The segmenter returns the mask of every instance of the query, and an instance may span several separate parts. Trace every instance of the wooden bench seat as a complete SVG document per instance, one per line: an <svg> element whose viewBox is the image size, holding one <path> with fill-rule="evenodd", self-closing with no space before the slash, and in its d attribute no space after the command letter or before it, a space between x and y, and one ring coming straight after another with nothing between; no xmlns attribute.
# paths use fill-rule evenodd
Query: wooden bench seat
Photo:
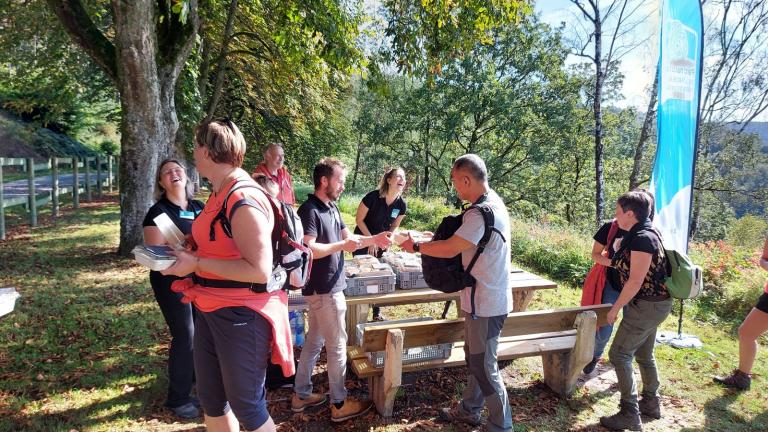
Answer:
<svg viewBox="0 0 768 432"><path fill-rule="evenodd" d="M452 320L435 320L379 326L366 330L361 346L348 346L349 365L359 378L369 378L369 388L378 410L383 416L391 416L396 392L400 385L402 373L465 365L463 345L464 331L464 318ZM605 317L611 305L599 305L564 309L523 312L509 314L502 329L498 350L498 360L505 360L534 356L542 356L545 383L558 394L566 396L573 392L579 373L592 358L594 350L594 339L596 327L605 324ZM453 342L453 348L448 358L424 361L402 364L402 352L404 348L419 347ZM375 368L367 353L385 351L383 367Z"/></svg>

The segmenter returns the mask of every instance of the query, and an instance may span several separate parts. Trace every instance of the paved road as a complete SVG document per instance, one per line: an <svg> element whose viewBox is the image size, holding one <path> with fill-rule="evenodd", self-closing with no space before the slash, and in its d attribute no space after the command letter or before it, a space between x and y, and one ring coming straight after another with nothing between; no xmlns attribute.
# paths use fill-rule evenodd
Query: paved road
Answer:
<svg viewBox="0 0 768 432"><path fill-rule="evenodd" d="M24 179L3 183L3 189L4 199L11 199L28 195L28 180ZM52 191L52 175L35 177L35 191L37 195ZM59 174L59 187L71 188L73 185L74 174ZM79 173L79 184L82 188L85 184L85 173ZM107 175L105 172L102 176L102 185L106 190L107 182ZM90 179L90 184L96 185L96 175L91 172Z"/></svg>

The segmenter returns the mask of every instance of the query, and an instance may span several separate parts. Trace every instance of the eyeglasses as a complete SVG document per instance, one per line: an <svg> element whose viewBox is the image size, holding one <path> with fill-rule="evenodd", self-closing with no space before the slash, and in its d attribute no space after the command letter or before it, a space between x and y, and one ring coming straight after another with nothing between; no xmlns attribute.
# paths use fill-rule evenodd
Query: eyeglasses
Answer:
<svg viewBox="0 0 768 432"><path fill-rule="evenodd" d="M185 173L185 169L178 167L174 167L176 168L170 168L166 170L161 171L161 176L166 176L170 174L175 174L180 175Z"/></svg>

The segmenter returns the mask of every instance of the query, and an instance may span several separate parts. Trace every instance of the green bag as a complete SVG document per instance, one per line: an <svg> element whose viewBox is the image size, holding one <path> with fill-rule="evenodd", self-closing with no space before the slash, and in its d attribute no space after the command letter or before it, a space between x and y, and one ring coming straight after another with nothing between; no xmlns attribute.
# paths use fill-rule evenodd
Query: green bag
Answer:
<svg viewBox="0 0 768 432"><path fill-rule="evenodd" d="M671 296L678 299L691 299L696 297L703 291L703 279L701 266L694 265L688 256L675 250L671 250L664 248L665 254L667 261L667 276L665 283Z"/></svg>

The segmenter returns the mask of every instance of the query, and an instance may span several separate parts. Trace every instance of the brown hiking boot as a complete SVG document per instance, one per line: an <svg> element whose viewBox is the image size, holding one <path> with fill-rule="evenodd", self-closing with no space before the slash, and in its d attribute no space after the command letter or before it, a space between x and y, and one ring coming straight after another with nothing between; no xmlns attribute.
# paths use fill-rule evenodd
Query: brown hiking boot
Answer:
<svg viewBox="0 0 768 432"><path fill-rule="evenodd" d="M291 404L291 410L294 412L303 412L307 408L317 406L325 402L327 397L323 394L314 393L310 394L307 398L301 399L298 395L294 393L292 397Z"/></svg>
<svg viewBox="0 0 768 432"><path fill-rule="evenodd" d="M661 419L660 400L658 396L649 396L643 395L642 399L638 403L640 413L647 416L656 419Z"/></svg>
<svg viewBox="0 0 768 432"><path fill-rule="evenodd" d="M713 378L714 382L721 384L727 387L735 388L739 390L749 390L751 385L751 375L746 374L738 369L734 369L731 375L723 377L717 376Z"/></svg>
<svg viewBox="0 0 768 432"><path fill-rule="evenodd" d="M624 401L619 402L620 411L612 416L600 417L600 423L602 426L612 430L620 431L624 430L637 431L642 431L642 423L639 410L637 404L631 404Z"/></svg>
<svg viewBox="0 0 768 432"><path fill-rule="evenodd" d="M444 422L454 423L461 422L468 424L472 426L477 426L481 425L481 414L473 414L465 411L462 407L460 402L459 404L452 408L441 408L438 412L438 419Z"/></svg>
<svg viewBox="0 0 768 432"><path fill-rule="evenodd" d="M341 408L337 408L335 404L331 404L331 420L334 422L341 422L361 415L368 411L373 406L373 402L370 400L359 401L348 397L344 402Z"/></svg>

